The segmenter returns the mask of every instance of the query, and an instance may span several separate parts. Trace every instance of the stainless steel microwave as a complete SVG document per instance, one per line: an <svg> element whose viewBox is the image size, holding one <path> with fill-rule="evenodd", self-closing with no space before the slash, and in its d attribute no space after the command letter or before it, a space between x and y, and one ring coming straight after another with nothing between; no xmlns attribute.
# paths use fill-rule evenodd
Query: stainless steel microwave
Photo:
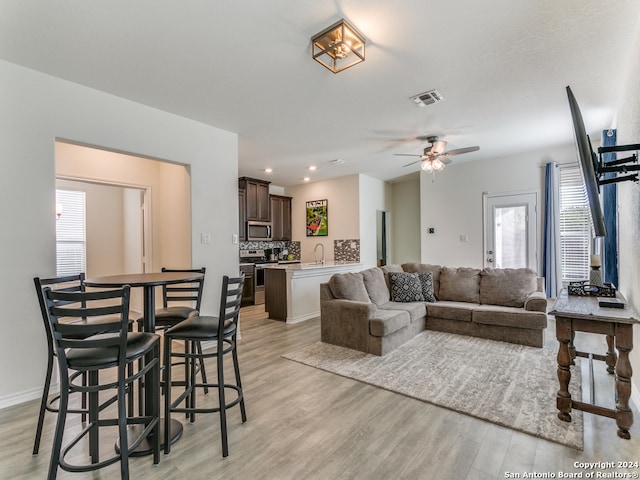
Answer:
<svg viewBox="0 0 640 480"><path fill-rule="evenodd" d="M252 241L268 241L272 240L272 225L270 222L248 221L247 224L247 240Z"/></svg>

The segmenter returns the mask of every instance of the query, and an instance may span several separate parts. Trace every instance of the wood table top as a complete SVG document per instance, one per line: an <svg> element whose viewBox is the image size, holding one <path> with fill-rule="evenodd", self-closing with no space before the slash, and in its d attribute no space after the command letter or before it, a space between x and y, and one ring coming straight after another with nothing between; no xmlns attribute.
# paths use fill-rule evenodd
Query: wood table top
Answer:
<svg viewBox="0 0 640 480"><path fill-rule="evenodd" d="M95 277L85 280L86 285L94 287L119 287L125 285L129 285L132 287L155 286L178 283L185 283L195 281L203 277L203 273L189 272L153 272L151 273L141 273L112 275L99 277Z"/></svg>
<svg viewBox="0 0 640 480"><path fill-rule="evenodd" d="M566 287L558 296L549 314L556 316L561 316L607 322L613 322L633 324L639 322L638 314L628 305L622 293L616 292L617 298L626 304L624 308L614 308L600 307L598 303L598 297L594 296L582 296L568 295Z"/></svg>

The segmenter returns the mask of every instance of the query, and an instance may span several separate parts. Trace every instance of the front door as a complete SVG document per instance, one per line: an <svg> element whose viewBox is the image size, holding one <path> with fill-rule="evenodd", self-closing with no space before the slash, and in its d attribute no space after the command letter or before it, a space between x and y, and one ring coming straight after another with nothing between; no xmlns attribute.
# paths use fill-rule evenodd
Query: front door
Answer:
<svg viewBox="0 0 640 480"><path fill-rule="evenodd" d="M537 271L537 212L538 194L535 190L530 192L502 194L484 194L484 266L496 268L530 268Z"/></svg>

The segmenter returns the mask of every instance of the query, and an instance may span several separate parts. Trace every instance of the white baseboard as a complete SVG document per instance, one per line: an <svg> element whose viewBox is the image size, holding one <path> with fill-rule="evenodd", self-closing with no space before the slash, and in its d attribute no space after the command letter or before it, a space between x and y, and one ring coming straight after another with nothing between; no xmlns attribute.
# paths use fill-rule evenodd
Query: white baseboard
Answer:
<svg viewBox="0 0 640 480"><path fill-rule="evenodd" d="M0 409L4 409L9 407L23 403L37 399L40 399L42 394L42 387L37 387L37 388L2 397L0 400ZM51 386L51 393L57 393L59 386L56 384Z"/></svg>
<svg viewBox="0 0 640 480"><path fill-rule="evenodd" d="M309 313L302 315L301 315L294 317L287 317L286 323L289 324L295 324L300 323L304 321L319 317L320 315L320 311L317 311Z"/></svg>

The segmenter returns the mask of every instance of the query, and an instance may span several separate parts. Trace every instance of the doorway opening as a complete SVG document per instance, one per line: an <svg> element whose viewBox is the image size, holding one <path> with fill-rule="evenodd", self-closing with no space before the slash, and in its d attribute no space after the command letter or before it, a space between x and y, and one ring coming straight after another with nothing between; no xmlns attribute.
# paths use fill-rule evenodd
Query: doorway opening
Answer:
<svg viewBox="0 0 640 480"><path fill-rule="evenodd" d="M92 277L128 273L137 273L159 271L161 267L176 268L191 268L192 253L191 234L191 184L189 167L181 164L129 154L115 152L57 140L55 144L56 189L86 191L86 277ZM132 308L136 309L143 304L134 296L141 292L132 292Z"/></svg>
<svg viewBox="0 0 640 480"><path fill-rule="evenodd" d="M388 225L388 212L379 210L376 212L377 250L377 264L380 268L388 263L388 234L389 230Z"/></svg>

